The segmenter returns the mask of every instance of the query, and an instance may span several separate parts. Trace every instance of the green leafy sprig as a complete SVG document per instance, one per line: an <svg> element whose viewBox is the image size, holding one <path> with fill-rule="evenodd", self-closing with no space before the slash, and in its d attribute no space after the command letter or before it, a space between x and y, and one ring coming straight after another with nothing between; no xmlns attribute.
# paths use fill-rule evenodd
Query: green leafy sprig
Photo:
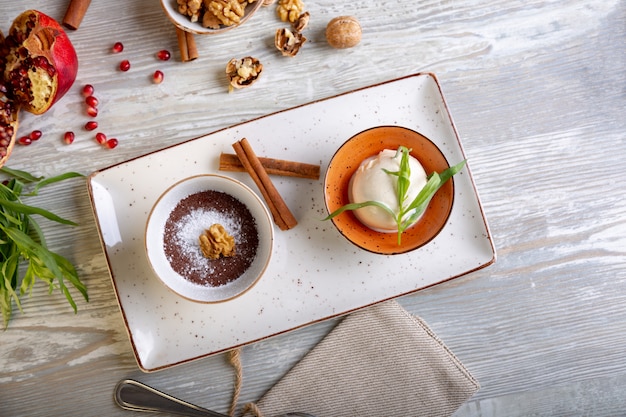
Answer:
<svg viewBox="0 0 626 417"><path fill-rule="evenodd" d="M398 213L396 213L384 203L377 201L369 201L358 203L351 203L343 206L336 210L323 220L331 219L347 210L356 210L364 207L371 206L379 207L390 214L394 220L397 226L398 236L398 245L401 245L401 235L410 226L423 214L434 195L450 178L461 170L466 165L466 159L456 165L449 168L440 173L434 172L427 177L427 182L414 199L413 201L407 203L407 194L410 187L410 178L411 172L409 163L410 149L400 145L397 152L402 154L399 169L398 171L393 172L383 169L387 174L397 177L397 198L399 209Z"/></svg>
<svg viewBox="0 0 626 417"><path fill-rule="evenodd" d="M42 230L33 216L38 215L60 224L76 226L74 222L67 220L44 209L22 203L22 197L38 195L39 190L47 185L75 177L83 177L80 173L70 172L50 178L36 177L26 172L2 167L0 172L10 177L0 184L0 308L3 318L4 329L7 328L13 312L13 302L22 311L20 296L31 293L37 278L48 284L50 294L56 287L63 293L76 313L77 307L66 284L67 281L82 294L88 302L87 288L80 280L74 267L66 258L49 250ZM31 191L24 193L27 186L32 186ZM20 278L20 269L24 271Z"/></svg>

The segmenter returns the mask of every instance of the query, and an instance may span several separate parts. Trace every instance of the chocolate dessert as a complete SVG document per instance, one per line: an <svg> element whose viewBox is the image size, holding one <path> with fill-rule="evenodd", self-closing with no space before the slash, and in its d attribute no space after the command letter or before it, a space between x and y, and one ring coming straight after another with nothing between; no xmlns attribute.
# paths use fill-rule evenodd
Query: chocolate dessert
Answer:
<svg viewBox="0 0 626 417"><path fill-rule="evenodd" d="M195 193L181 200L168 216L164 231L164 248L167 259L175 271L188 280L199 285L210 286L221 286L237 279L248 269L256 256L259 240L255 219L245 205L233 196L220 191L208 190ZM204 256L199 243L199 237L214 224L220 224L235 240L235 253L231 256L223 256L216 259L211 259Z"/></svg>

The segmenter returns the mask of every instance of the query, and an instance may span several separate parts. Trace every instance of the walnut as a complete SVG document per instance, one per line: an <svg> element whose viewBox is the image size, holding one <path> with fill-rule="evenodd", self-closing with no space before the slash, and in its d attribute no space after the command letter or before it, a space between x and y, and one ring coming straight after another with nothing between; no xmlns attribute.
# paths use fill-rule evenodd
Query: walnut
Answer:
<svg viewBox="0 0 626 417"><path fill-rule="evenodd" d="M277 13L282 22L288 21L292 23L296 21L301 14L303 13L304 9L304 3L300 0L279 0L277 8Z"/></svg>
<svg viewBox="0 0 626 417"><path fill-rule="evenodd" d="M275 45L278 50L280 50L283 56L289 56L293 57L298 53L300 48L304 43L307 39L299 32L292 33L290 29L285 28L277 29L275 37Z"/></svg>
<svg viewBox="0 0 626 417"><path fill-rule="evenodd" d="M203 14L202 21L202 26L206 28L216 29L220 28L222 23L221 22L216 15L209 11L207 11ZM212 0L206 1L208 0L205 0L205 5L211 1Z"/></svg>
<svg viewBox="0 0 626 417"><path fill-rule="evenodd" d="M340 16L331 20L327 25L325 34L328 42L332 47L340 49L349 48L357 45L361 39L362 32L360 24L356 18L351 16Z"/></svg>
<svg viewBox="0 0 626 417"><path fill-rule="evenodd" d="M263 0L263 6L266 7L271 5L275 3L276 0Z"/></svg>
<svg viewBox="0 0 626 417"><path fill-rule="evenodd" d="M229 79L229 92L234 88L238 89L250 86L252 84L256 81L262 72L263 66L258 59L251 57L244 57L246 58L238 59L234 58L229 61L226 67L226 73Z"/></svg>
<svg viewBox="0 0 626 417"><path fill-rule="evenodd" d="M231 26L239 23L241 18L245 15L245 1L243 4L236 0L213 0L208 3L207 12L213 13L218 18L220 22L226 26Z"/></svg>
<svg viewBox="0 0 626 417"><path fill-rule="evenodd" d="M297 32L301 32L305 29L308 24L310 16L309 12L308 11L303 13L294 21L292 25L293 29Z"/></svg>
<svg viewBox="0 0 626 417"><path fill-rule="evenodd" d="M199 237L200 248L204 256L210 259L217 259L221 256L230 257L235 255L235 241L233 236L229 235L222 225L218 224L214 224Z"/></svg>
<svg viewBox="0 0 626 417"><path fill-rule="evenodd" d="M202 0L177 0L178 8L179 13L190 17L191 22L197 22L200 17L202 4Z"/></svg>

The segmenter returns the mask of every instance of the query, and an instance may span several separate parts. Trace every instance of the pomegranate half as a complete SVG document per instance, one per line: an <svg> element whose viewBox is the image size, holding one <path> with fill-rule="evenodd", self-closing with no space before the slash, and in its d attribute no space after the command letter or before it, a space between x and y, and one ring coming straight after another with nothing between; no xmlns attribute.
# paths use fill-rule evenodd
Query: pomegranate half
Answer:
<svg viewBox="0 0 626 417"><path fill-rule="evenodd" d="M78 68L78 59L74 48L69 38L58 22L52 18L36 10L27 10L18 16L14 21L5 40L5 65L3 77L9 94L25 110L38 115L45 112L69 90L75 80Z"/></svg>

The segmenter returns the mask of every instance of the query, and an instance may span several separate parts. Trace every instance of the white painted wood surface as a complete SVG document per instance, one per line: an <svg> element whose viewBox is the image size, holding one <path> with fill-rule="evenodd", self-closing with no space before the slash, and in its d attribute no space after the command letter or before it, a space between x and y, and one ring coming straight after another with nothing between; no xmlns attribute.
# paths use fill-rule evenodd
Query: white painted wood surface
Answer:
<svg viewBox="0 0 626 417"><path fill-rule="evenodd" d="M79 30L69 34L79 54L80 66L76 85L47 115L36 117L24 114L21 132L41 129L45 137L29 147L18 147L7 165L48 176L71 170L87 173L261 115L419 71L433 71L439 78L472 167L498 251L498 262L489 268L399 299L407 310L424 318L481 383L482 389L454 416L612 416L626 413L626 182L626 117L626 3L622 0L571 0L525 1L507 0L306 2L312 16L308 36L310 40L295 59L281 57L273 48L273 32L284 25L277 20L272 7L260 10L248 24L223 36L197 38L200 58L190 63L180 63L175 33L155 0L129 1L94 1ZM143 374L136 365L116 301L83 181L72 181L49 188L30 201L81 223L76 229L43 224L51 247L74 261L89 290L90 302L78 301L79 312L75 316L61 294L48 295L46 286L38 285L0 337L0 416L126 416L112 401L113 385L122 378L135 378L210 409L228 411L234 374L223 356L215 356L153 374ZM245 377L241 402L255 401L334 326L330 320L244 348L243 355ZM251 89L228 94L222 71L228 59L247 55L257 56L265 63L265 74ZM351 50L332 50L324 42L323 29L332 16L357 15L364 29L362 44ZM98 120L103 131L121 140L118 149L102 149L80 128L86 121L79 89L84 83L93 83L101 103ZM12 19L27 8L36 8L60 20L68 2L1 1L0 27L6 33ZM158 62L153 54L163 48L175 52L170 62ZM156 68L165 72L165 83L153 86L149 76ZM66 130L75 130L78 140L70 147L60 139ZM127 73L118 72L117 65L122 58L130 58L133 68ZM115 40L124 42L125 52L116 56L109 51Z"/></svg>

